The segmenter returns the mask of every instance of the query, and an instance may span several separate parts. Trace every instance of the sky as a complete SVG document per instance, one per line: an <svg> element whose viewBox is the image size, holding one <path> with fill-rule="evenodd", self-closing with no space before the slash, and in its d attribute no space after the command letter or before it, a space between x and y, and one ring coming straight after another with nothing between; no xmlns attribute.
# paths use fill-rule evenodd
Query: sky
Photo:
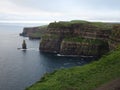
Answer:
<svg viewBox="0 0 120 90"><path fill-rule="evenodd" d="M97 21L110 22L120 22L120 0L0 0L0 22L30 22L35 23L40 22L47 23L53 21L62 21L79 20Z"/></svg>

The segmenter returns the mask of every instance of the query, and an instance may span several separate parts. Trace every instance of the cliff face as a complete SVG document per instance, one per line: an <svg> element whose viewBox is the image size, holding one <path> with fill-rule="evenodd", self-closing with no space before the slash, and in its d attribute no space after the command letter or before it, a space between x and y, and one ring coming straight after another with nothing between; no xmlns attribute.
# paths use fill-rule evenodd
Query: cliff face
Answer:
<svg viewBox="0 0 120 90"><path fill-rule="evenodd" d="M41 52L46 52L55 53L59 53L60 51L61 41L62 43L63 38L65 38L67 36L71 36L71 32L69 28L50 28L48 27L47 31L47 35L46 33L42 38L40 43L40 47L39 47Z"/></svg>
<svg viewBox="0 0 120 90"><path fill-rule="evenodd" d="M40 45L40 51L43 52L58 53L64 55L74 55L81 56L79 55L96 56L100 56L104 54L109 51L108 39L109 39L110 32L111 32L109 28L104 28L98 27L87 22L88 23L73 23L71 24L67 23L61 24L64 22L56 23L56 22L48 25L47 34L43 36Z"/></svg>
<svg viewBox="0 0 120 90"><path fill-rule="evenodd" d="M63 40L61 44L60 50L60 54L65 55L74 55L81 56L79 55L92 56L100 56L104 54L109 51L109 50L107 42L95 43L91 43L91 40L93 39L89 39L89 41L85 42L84 41L80 42L69 41L65 41Z"/></svg>
<svg viewBox="0 0 120 90"><path fill-rule="evenodd" d="M47 34L42 37L39 49L43 52L56 53L58 53L60 49L60 47L61 41L59 36L52 35L50 34L51 35Z"/></svg>
<svg viewBox="0 0 120 90"><path fill-rule="evenodd" d="M76 56L84 55L88 55L86 56L93 55L97 55L98 54L98 50L97 52L99 46L95 45L91 45L87 43L71 42L69 41L62 41L60 50L60 54L63 55L78 55Z"/></svg>
<svg viewBox="0 0 120 90"><path fill-rule="evenodd" d="M110 35L109 44L111 50L113 50L119 46L120 42L120 24L116 25L114 25Z"/></svg>

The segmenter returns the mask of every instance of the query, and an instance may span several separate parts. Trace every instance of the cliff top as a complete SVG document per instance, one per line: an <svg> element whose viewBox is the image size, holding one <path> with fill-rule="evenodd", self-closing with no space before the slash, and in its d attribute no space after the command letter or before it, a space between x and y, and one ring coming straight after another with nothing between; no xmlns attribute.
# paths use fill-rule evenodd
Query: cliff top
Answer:
<svg viewBox="0 0 120 90"><path fill-rule="evenodd" d="M114 23L110 23L96 22L90 22L82 20L73 20L71 21L65 21L53 22L48 25L49 28L70 28L74 26L76 27L79 26L81 27L82 25L83 27L85 26L88 27L86 26L90 26L94 28L98 28L102 30L108 30L113 28L111 27L115 24Z"/></svg>
<svg viewBox="0 0 120 90"><path fill-rule="evenodd" d="M100 44L105 43L101 40L97 39L87 39L80 37L67 37L63 39L65 40L64 41L77 42L81 43L82 41L82 43L95 44L102 45Z"/></svg>

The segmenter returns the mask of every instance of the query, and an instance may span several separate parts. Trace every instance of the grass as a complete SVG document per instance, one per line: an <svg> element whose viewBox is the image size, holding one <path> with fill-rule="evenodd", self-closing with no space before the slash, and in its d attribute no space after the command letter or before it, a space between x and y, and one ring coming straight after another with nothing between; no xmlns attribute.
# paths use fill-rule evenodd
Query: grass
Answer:
<svg viewBox="0 0 120 90"><path fill-rule="evenodd" d="M64 27L68 27L72 24L69 22L65 22L59 21L61 22L54 22L49 24L48 27L51 28L60 28Z"/></svg>
<svg viewBox="0 0 120 90"><path fill-rule="evenodd" d="M58 35L52 34L44 34L42 37L43 40L48 39L58 39L60 37Z"/></svg>
<svg viewBox="0 0 120 90"><path fill-rule="evenodd" d="M94 44L92 45L96 44L100 45L101 44L105 44L105 42L101 40L95 39L86 39L79 37L68 37L64 38L65 41L78 42L83 43Z"/></svg>
<svg viewBox="0 0 120 90"><path fill-rule="evenodd" d="M48 25L44 25L37 27L40 29L44 29L48 27Z"/></svg>
<svg viewBox="0 0 120 90"><path fill-rule="evenodd" d="M88 21L82 20L73 20L69 22L73 23L88 23Z"/></svg>
<svg viewBox="0 0 120 90"><path fill-rule="evenodd" d="M70 21L62 21L50 23L48 26L50 28L60 28L67 27L71 27L72 24L88 24L89 22L81 20L74 20Z"/></svg>
<svg viewBox="0 0 120 90"><path fill-rule="evenodd" d="M103 84L119 77L120 77L120 49L117 50L109 53L107 54L109 55L104 56L99 60L83 66L79 66L67 69L64 69L56 71L50 74L46 74L42 79L35 84L26 89L27 90L93 90L98 87L102 84Z"/></svg>
<svg viewBox="0 0 120 90"><path fill-rule="evenodd" d="M41 37L43 35L41 33L37 32L33 33L29 36L36 37Z"/></svg>
<svg viewBox="0 0 120 90"><path fill-rule="evenodd" d="M113 24L111 23L107 23L97 22L93 22L90 24L101 29L102 30L112 30L112 28Z"/></svg>
<svg viewBox="0 0 120 90"><path fill-rule="evenodd" d="M115 25L113 23L109 23L99 22L90 22L82 20L74 20L70 21L65 21L53 22L48 25L49 28L57 28L70 27L74 24L80 25L78 24L86 25L90 25L96 27L100 30L112 30L112 26Z"/></svg>

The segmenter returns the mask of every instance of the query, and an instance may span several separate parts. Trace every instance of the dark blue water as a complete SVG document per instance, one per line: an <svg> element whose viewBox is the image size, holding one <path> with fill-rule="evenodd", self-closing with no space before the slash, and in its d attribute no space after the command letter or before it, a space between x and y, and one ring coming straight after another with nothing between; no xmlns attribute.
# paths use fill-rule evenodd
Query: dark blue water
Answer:
<svg viewBox="0 0 120 90"><path fill-rule="evenodd" d="M85 59L81 58L61 57L51 54L43 54L38 51L40 41L38 40L30 40L27 38L21 37L20 38L19 33L22 32L23 27L19 26L9 25L0 25L0 90L23 90L27 87L31 85L40 79L46 72L51 72L57 69L64 68L66 68L74 66L80 66L85 64L91 61L91 60L87 58ZM17 48L21 47L21 42L22 44L23 39L25 39L27 44L28 50L26 51L18 50Z"/></svg>

